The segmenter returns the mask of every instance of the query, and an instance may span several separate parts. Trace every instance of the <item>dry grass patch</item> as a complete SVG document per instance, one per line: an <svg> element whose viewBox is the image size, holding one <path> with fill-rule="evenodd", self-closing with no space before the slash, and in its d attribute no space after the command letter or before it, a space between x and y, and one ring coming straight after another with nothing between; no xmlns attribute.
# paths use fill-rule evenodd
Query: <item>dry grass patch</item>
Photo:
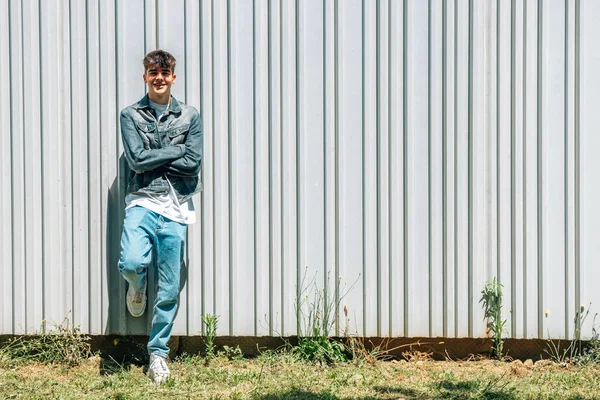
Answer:
<svg viewBox="0 0 600 400"><path fill-rule="evenodd" d="M186 357L171 363L173 379L161 386L156 386L146 377L142 366L126 364L101 373L103 361L97 357L90 358L76 367L68 368L37 363L0 368L0 399L154 399L400 399L557 399L600 399L600 371L593 367L564 367L557 364L538 364L528 367L519 361L508 362L492 361L438 361L420 360L411 362L399 361L321 365L292 361L286 356L272 353L255 359L229 360L224 357L213 358L207 367L204 359L197 357Z"/></svg>

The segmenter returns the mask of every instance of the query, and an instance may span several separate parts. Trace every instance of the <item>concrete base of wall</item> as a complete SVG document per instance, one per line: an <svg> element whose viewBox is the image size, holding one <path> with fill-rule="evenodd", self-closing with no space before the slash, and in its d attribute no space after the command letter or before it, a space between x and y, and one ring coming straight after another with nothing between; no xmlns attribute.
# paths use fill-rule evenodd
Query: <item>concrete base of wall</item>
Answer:
<svg viewBox="0 0 600 400"><path fill-rule="evenodd" d="M368 349L379 346L381 350L387 350L389 355L399 359L420 352L428 353L434 360L459 360L476 359L482 357L489 357L492 343L490 339L480 338L366 338L361 340ZM147 336L93 336L92 341L92 348L117 360L130 357L146 357L146 350ZM262 351L269 349L273 350L285 345L286 340L292 344L297 344L297 337L286 338L242 336L244 337L220 336L215 339L216 347L220 348L224 345L232 347L239 346L245 356L257 356ZM550 357L543 349L548 349L549 341L540 339L506 339L504 346L505 354L514 359L524 360L528 359L537 360ZM170 346L173 356L185 353L192 354L202 354L205 348L205 338L200 336L182 336L172 338ZM561 340L560 348L565 348L569 345L570 341Z"/></svg>
<svg viewBox="0 0 600 400"><path fill-rule="evenodd" d="M411 355L419 355L415 352L428 353L434 360L461 360L476 359L489 356L492 343L490 339L480 338L420 338L369 338L361 339L366 348L370 349L379 345L381 350L387 350L389 355L399 359ZM109 335L105 336L92 336L91 345L93 351L99 352L103 359L112 359L117 362L129 362L134 359L144 363L148 358L146 347L148 336L130 336ZM216 347L220 348L224 345L232 347L239 346L245 356L257 356L262 351L269 349L274 350L284 345L287 341L292 344L297 344L297 338L260 337L246 336L241 337L225 336L220 336L215 339ZM506 339L504 346L505 354L514 359L524 360L529 359L536 360L550 357L543 349L548 349L549 344L548 340L536 339ZM205 338L200 336L173 336L169 345L172 357L186 353L191 354L202 354L205 347ZM569 345L570 341L561 340L560 348L564 349ZM0 345L12 336L5 335L0 337Z"/></svg>

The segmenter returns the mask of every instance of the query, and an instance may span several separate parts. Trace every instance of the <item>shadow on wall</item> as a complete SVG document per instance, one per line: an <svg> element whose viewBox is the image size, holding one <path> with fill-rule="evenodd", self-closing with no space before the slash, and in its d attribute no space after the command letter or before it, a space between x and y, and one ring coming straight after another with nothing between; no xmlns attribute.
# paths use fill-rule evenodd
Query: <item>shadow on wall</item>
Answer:
<svg viewBox="0 0 600 400"><path fill-rule="evenodd" d="M151 306L154 301L156 290L156 279L157 273L155 264L148 270L148 307L144 315L138 318L134 318L127 312L125 300L127 287L126 282L119 273L117 267L120 256L120 242L125 212L125 204L124 200L131 171L125 158L122 153L119 159L119 172L112 184L107 194L106 249L106 271L105 280L108 286L108 309L105 326L104 334L135 335L149 335L151 319ZM187 266L184 261L181 267L180 282L180 293L186 283L188 275Z"/></svg>
<svg viewBox="0 0 600 400"><path fill-rule="evenodd" d="M120 255L120 241L123 224L125 203L124 202L128 179L131 171L123 154L120 155L118 166L119 170L107 194L107 210L105 252L106 250L106 270L105 281L108 286L108 307L104 334L108 335L114 333L126 334L131 328L127 318L125 300L126 286L125 282L119 274L117 266ZM137 326L138 330L142 326Z"/></svg>

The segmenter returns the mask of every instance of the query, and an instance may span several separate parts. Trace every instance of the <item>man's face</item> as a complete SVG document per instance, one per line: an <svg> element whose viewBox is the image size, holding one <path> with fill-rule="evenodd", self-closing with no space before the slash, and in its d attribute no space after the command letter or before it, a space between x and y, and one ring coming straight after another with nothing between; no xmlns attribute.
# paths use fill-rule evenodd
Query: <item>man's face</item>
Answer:
<svg viewBox="0 0 600 400"><path fill-rule="evenodd" d="M176 76L170 69L151 66L143 76L144 80L148 87L148 91L150 98L162 98L170 95L171 85L176 81Z"/></svg>

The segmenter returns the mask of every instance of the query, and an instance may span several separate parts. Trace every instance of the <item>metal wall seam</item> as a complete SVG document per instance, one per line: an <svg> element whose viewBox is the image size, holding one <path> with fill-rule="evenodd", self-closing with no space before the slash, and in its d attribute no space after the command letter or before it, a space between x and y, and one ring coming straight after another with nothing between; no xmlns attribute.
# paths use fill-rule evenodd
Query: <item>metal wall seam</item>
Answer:
<svg viewBox="0 0 600 400"><path fill-rule="evenodd" d="M574 139L573 143L574 151L574 175L573 179L574 191L574 231L573 233L575 246L574 251L574 291L575 305L581 304L581 243L581 138L580 134L581 108L580 104L581 96L581 80L580 76L581 70L580 57L581 35L580 37L581 21L581 9L580 0L576 0L574 10L574 89L573 94L574 108L573 112L574 120Z"/></svg>

